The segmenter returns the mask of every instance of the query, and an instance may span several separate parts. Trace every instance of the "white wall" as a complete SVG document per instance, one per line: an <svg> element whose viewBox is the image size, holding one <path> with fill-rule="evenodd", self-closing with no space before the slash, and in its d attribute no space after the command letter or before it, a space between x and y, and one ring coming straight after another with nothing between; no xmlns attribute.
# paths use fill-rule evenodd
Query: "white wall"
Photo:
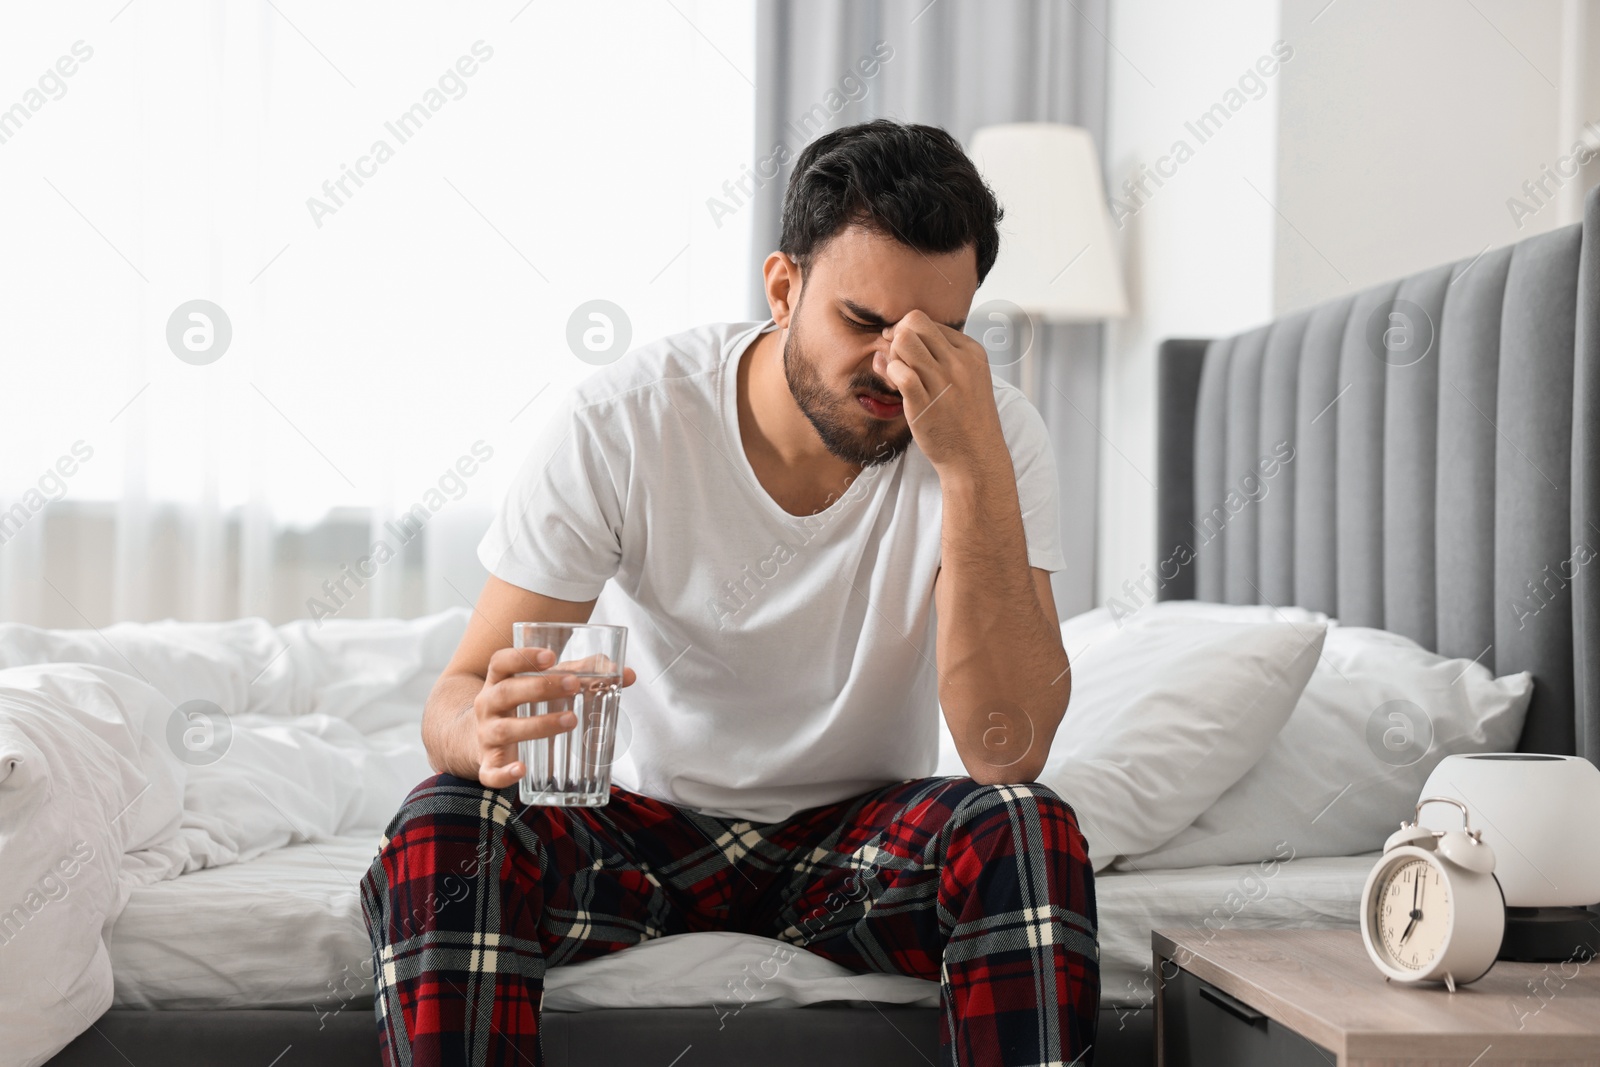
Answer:
<svg viewBox="0 0 1600 1067"><path fill-rule="evenodd" d="M1559 191L1530 216L1514 219L1506 201L1516 195L1535 208L1522 186L1569 151L1584 122L1600 117L1600 75L1584 69L1600 31L1600 6L1588 0L1332 0L1236 0L1198 5L1171 0L1112 0L1107 168L1113 197L1130 198L1115 187L1166 155L1176 139L1199 140L1188 127L1280 38L1291 50L1259 100L1247 99L1165 184L1137 201L1120 234L1133 314L1110 327L1103 386L1098 601L1117 596L1155 560L1155 352L1165 337L1223 335L1263 322L1278 314L1528 236L1576 219L1577 188L1600 180L1600 160Z"/></svg>
<svg viewBox="0 0 1600 1067"><path fill-rule="evenodd" d="M1278 81L1297 55L1268 79L1260 99L1248 99L1204 142L1186 127L1227 95L1279 37L1277 0L1220 0L1202 5L1176 0L1112 0L1109 36L1112 42L1107 147L1108 194L1134 210L1119 230L1123 268L1129 287L1130 316L1109 327L1103 378L1098 600L1117 594L1155 561L1155 348L1164 337L1226 334L1266 319L1272 314L1273 211L1256 190L1271 197L1275 184ZM1118 187L1165 157L1171 157L1161 188L1147 181L1148 196L1134 196ZM1179 165L1171 150L1182 139L1194 153Z"/></svg>
<svg viewBox="0 0 1600 1067"><path fill-rule="evenodd" d="M1524 238L1566 222L1560 196L1518 221L1506 205L1513 196L1536 208L1521 187L1570 148L1575 131L1562 144L1558 132L1562 76L1562 0L1412 0L1399 4L1377 0L1342 0L1323 11L1328 0L1283 0L1283 33L1299 43L1296 59L1283 70L1278 147L1279 208L1286 221L1277 228L1274 312L1289 311Z"/></svg>

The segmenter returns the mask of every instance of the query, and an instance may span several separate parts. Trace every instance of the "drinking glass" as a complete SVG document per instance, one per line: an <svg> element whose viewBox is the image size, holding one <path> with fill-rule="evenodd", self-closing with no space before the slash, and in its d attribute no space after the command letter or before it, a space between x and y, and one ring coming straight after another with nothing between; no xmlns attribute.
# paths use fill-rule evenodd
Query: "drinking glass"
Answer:
<svg viewBox="0 0 1600 1067"><path fill-rule="evenodd" d="M527 770L520 784L520 798L524 804L555 806L603 806L608 802L623 680L626 627L604 625L524 622L513 625L514 647L551 650L557 662L547 670L523 672L521 676L572 676L579 680L579 689L548 701L518 706L518 717L574 712L577 722L573 729L545 738L519 742L519 757Z"/></svg>

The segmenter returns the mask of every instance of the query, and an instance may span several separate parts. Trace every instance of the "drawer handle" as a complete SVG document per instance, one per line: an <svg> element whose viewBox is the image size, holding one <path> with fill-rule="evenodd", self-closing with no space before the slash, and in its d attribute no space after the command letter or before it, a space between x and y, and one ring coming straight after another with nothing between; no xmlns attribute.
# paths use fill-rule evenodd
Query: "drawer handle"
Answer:
<svg viewBox="0 0 1600 1067"><path fill-rule="evenodd" d="M1197 987L1200 996L1253 1027L1268 1020L1266 1015L1251 1008L1241 1001L1205 983L1199 983Z"/></svg>

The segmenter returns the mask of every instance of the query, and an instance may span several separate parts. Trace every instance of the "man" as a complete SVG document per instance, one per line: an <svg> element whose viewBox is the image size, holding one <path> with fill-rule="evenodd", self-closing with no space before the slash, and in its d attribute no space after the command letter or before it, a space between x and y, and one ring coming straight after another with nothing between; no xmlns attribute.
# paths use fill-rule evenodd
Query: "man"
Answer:
<svg viewBox="0 0 1600 1067"><path fill-rule="evenodd" d="M725 928L778 938L856 970L898 972L940 982L945 1064L1030 1065L1088 1062L1099 999L1093 875L1072 810L1036 778L1069 701L1070 677L1047 576L1060 566L1055 469L1043 421L1016 389L993 380L983 347L961 332L975 291L997 257L999 205L955 140L940 129L876 121L825 134L801 153L785 197L780 248L763 265L770 322L707 326L648 345L582 383L547 427L479 550L490 576L457 652L429 698L422 730L437 775L412 791L362 887L378 976L377 1009L385 1059L395 1065L542 1063L537 1036L545 971L669 934ZM572 715L516 718L516 706L569 694L558 677L525 674L552 666L553 655L508 648L514 621L591 621L628 626L628 667L623 707L632 742L616 764L610 804L595 809L521 805L517 742L571 729ZM941 706L970 777L933 778Z"/></svg>

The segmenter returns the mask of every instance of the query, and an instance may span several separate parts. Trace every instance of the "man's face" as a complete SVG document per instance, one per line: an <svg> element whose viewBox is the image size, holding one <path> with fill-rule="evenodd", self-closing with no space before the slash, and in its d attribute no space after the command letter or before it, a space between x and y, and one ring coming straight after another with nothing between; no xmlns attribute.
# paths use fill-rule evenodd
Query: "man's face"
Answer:
<svg viewBox="0 0 1600 1067"><path fill-rule="evenodd" d="M790 323L783 354L785 374L793 397L832 455L867 467L894 459L911 443L912 435L895 388L884 375L890 344L882 330L918 308L936 321L960 330L978 285L975 250L970 246L951 253L927 254L854 225L836 236L814 257Z"/></svg>

